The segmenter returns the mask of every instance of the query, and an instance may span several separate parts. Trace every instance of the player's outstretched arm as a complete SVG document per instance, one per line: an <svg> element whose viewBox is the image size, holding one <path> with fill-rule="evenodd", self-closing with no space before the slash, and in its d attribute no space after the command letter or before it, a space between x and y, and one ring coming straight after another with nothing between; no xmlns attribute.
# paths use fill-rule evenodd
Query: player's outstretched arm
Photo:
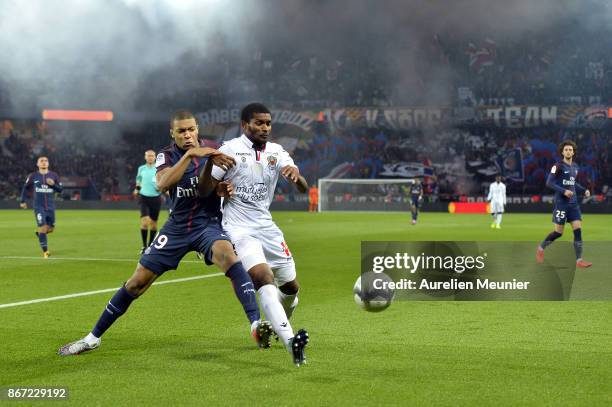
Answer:
<svg viewBox="0 0 612 407"><path fill-rule="evenodd" d="M211 154L200 174L198 182L198 191L201 197L208 197L212 192L216 190L219 181L212 176L212 171L213 165L218 167L225 171L226 171L235 166L235 159L219 151L215 150L215 153Z"/></svg>

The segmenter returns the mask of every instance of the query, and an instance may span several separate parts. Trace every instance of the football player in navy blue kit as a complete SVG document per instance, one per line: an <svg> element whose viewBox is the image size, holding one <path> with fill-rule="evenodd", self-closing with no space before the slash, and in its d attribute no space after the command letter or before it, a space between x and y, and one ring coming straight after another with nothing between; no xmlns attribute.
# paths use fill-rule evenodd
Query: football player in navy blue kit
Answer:
<svg viewBox="0 0 612 407"><path fill-rule="evenodd" d="M260 347L268 347L272 332L271 325L266 321L261 322L253 283L234 251L231 241L221 226L220 198L213 195L205 198L198 196L198 179L211 171L213 164L227 170L235 165L234 159L214 149L201 147L198 138L198 125L192 113L180 110L172 116L170 133L174 142L159 153L156 159L156 182L160 192L169 191L172 201L171 215L152 243L142 255L134 273L111 299L91 332L84 338L63 346L57 351L61 355L74 355L99 347L102 335L128 308L132 302L146 291L156 279L166 271L176 269L181 259L190 251L202 253L207 264L215 264L231 279L236 295L241 302L251 324L251 332Z"/></svg>
<svg viewBox="0 0 612 407"><path fill-rule="evenodd" d="M410 203L411 205L412 225L416 225L418 217L420 205L423 199L423 185L419 179L415 179L410 189L411 201Z"/></svg>
<svg viewBox="0 0 612 407"><path fill-rule="evenodd" d="M37 228L35 233L38 238L40 246L43 252L43 257L48 258L50 254L47 241L47 234L52 233L55 227L55 213L54 194L62 191L62 185L57 174L49 169L49 159L45 156L40 156L37 161L38 171L29 174L22 189L20 203L20 208L27 209L27 205L26 201L28 192L33 189L33 205Z"/></svg>
<svg viewBox="0 0 612 407"><path fill-rule="evenodd" d="M557 239L562 236L565 223L569 222L572 226L574 237L574 246L577 267L582 268L590 267L593 264L582 259L583 246L581 228L581 214L578 201L577 190L584 193L586 197L590 197L590 191L584 187L577 183L578 165L573 162L573 158L576 154L577 146L572 140L565 140L559 146L559 151L563 158L552 167L546 183L547 186L555 191L554 200L553 217L552 217L554 229L537 248L536 257L537 264L544 262L544 249L551 244Z"/></svg>

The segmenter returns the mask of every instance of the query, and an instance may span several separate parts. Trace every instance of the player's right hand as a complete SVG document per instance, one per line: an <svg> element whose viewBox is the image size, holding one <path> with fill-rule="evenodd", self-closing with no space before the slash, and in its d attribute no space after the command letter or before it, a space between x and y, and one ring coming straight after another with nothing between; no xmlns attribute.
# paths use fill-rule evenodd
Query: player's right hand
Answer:
<svg viewBox="0 0 612 407"><path fill-rule="evenodd" d="M571 190L566 190L565 189L564 194L566 197L571 199L574 194Z"/></svg>
<svg viewBox="0 0 612 407"><path fill-rule="evenodd" d="M20 204L20 208L25 209L27 209L27 203L23 202L21 203Z"/></svg>
<svg viewBox="0 0 612 407"><path fill-rule="evenodd" d="M224 198L228 198L232 197L235 193L233 184L231 182L227 181L221 181L223 182L219 182L216 188L216 192L218 196Z"/></svg>
<svg viewBox="0 0 612 407"><path fill-rule="evenodd" d="M216 150L215 149L215 153L211 154L210 159L214 165L221 168L226 171L231 168L235 166L236 162L235 162L234 158Z"/></svg>

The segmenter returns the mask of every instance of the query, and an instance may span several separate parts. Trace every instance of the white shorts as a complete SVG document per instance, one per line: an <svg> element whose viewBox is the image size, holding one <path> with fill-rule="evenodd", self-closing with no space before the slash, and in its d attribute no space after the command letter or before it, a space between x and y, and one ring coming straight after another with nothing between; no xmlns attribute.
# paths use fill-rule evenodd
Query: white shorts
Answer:
<svg viewBox="0 0 612 407"><path fill-rule="evenodd" d="M503 202L495 201L491 201L491 213L503 213L504 211L504 206Z"/></svg>
<svg viewBox="0 0 612 407"><path fill-rule="evenodd" d="M274 274L276 284L280 287L286 283L296 279L296 275L295 264L290 251L284 239L282 231L274 224L267 227L258 229L229 225L223 225L224 229L229 235L237 253L238 257L247 271L254 266L259 264L266 263L270 266Z"/></svg>

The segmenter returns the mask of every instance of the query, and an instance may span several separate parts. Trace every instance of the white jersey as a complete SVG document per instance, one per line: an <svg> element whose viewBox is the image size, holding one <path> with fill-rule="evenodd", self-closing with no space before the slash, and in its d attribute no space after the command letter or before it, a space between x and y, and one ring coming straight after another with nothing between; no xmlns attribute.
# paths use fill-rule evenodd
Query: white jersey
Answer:
<svg viewBox="0 0 612 407"><path fill-rule="evenodd" d="M213 165L212 176L219 181L231 181L234 186L235 195L225 202L223 206L223 225L238 225L248 227L262 227L274 225L269 209L274 196L274 191L282 168L288 165L296 167L292 159L282 146L276 143L267 142L263 151L256 151L247 136L243 134L239 137L228 141L218 149L236 160L236 165L227 171Z"/></svg>
<svg viewBox="0 0 612 407"><path fill-rule="evenodd" d="M504 183L498 182L491 183L487 200L498 204L506 205L506 187Z"/></svg>

